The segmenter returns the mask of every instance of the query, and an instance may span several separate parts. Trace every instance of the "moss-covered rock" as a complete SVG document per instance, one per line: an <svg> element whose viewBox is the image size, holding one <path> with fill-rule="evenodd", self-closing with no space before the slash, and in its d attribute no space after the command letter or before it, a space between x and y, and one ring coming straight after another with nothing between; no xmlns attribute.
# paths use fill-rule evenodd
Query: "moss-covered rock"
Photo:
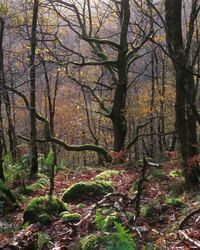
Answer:
<svg viewBox="0 0 200 250"><path fill-rule="evenodd" d="M102 196L114 191L112 184L110 182L102 181L92 181L90 182L82 182L76 183L70 187L63 193L62 198L63 201L68 202L73 201L80 198L85 199L83 198L88 198L88 196Z"/></svg>
<svg viewBox="0 0 200 250"><path fill-rule="evenodd" d="M62 218L61 218L64 223L73 222L77 222L81 220L81 215L77 213L67 213L69 214L65 213L67 214L63 214Z"/></svg>
<svg viewBox="0 0 200 250"><path fill-rule="evenodd" d="M32 223L37 222L41 214L55 215L59 214L64 211L67 211L68 209L67 205L60 200L56 197L54 196L50 198L51 197L45 196L39 196L41 197L36 197L31 200L28 204L24 212L23 216L24 222L30 221L28 222Z"/></svg>
<svg viewBox="0 0 200 250"><path fill-rule="evenodd" d="M94 178L97 180L108 180L112 177L116 175L117 175L121 174L125 172L124 170L120 171L116 170L108 170L104 171L99 174Z"/></svg>
<svg viewBox="0 0 200 250"><path fill-rule="evenodd" d="M38 219L39 222L44 225L50 225L52 221L52 219L50 215L45 213L46 214L41 214Z"/></svg>
<svg viewBox="0 0 200 250"><path fill-rule="evenodd" d="M81 243L80 246L81 244L80 249L83 250L94 250L99 249L99 246L103 239L102 240L102 236L96 234L93 234L89 235L83 238L80 243Z"/></svg>

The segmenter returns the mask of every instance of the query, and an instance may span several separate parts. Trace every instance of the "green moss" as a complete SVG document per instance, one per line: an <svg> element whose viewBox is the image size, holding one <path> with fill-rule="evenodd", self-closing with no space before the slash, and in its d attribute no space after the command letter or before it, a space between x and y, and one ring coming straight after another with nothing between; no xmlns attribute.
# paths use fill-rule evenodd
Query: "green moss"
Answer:
<svg viewBox="0 0 200 250"><path fill-rule="evenodd" d="M120 171L114 170L108 170L104 171L96 176L95 179L98 180L108 180L112 177L116 175L117 175L121 174L125 172L124 170Z"/></svg>
<svg viewBox="0 0 200 250"><path fill-rule="evenodd" d="M184 193L185 189L186 189L184 180L180 180L182 181L179 181L169 186L169 190L170 194L171 195L176 197Z"/></svg>
<svg viewBox="0 0 200 250"><path fill-rule="evenodd" d="M70 212L68 211L64 211L60 213L59 216L61 217L66 214L70 214Z"/></svg>
<svg viewBox="0 0 200 250"><path fill-rule="evenodd" d="M81 240L81 245L80 249L83 250L95 250L99 249L99 246L102 240L102 236L96 234L92 234L90 235L89 235L85 237Z"/></svg>
<svg viewBox="0 0 200 250"><path fill-rule="evenodd" d="M87 205L83 203L79 203L76 207L79 209L82 209L87 207Z"/></svg>
<svg viewBox="0 0 200 250"><path fill-rule="evenodd" d="M44 225L50 225L52 221L51 216L48 214L41 214L38 219L39 222Z"/></svg>
<svg viewBox="0 0 200 250"><path fill-rule="evenodd" d="M89 182L80 182L75 184L70 187L63 193L62 198L63 201L67 202L75 200L79 198L83 198L84 199L85 197L88 198L88 196L102 196L113 191L115 191L114 190L111 183L110 182L102 181L93 181Z"/></svg>
<svg viewBox="0 0 200 250"><path fill-rule="evenodd" d="M64 214L61 219L63 219L61 220L65 223L72 222L77 222L81 220L81 215L77 213L67 213L69 214Z"/></svg>
<svg viewBox="0 0 200 250"><path fill-rule="evenodd" d="M166 197L165 204L167 205L175 207L180 207L184 206L184 202L179 198L174 198L168 197L167 199Z"/></svg>
<svg viewBox="0 0 200 250"><path fill-rule="evenodd" d="M158 215L157 210L153 204L150 204L146 206L141 208L141 215L146 218L151 219L157 219Z"/></svg>
<svg viewBox="0 0 200 250"><path fill-rule="evenodd" d="M50 198L47 196L39 196L41 197L36 197L31 200L28 204L24 212L23 216L24 222L30 221L28 222L32 223L37 222L40 215L45 214L45 213L51 216L51 215L55 215L59 214L63 211L69 210L68 209L68 208L66 204L65 204L56 197L54 196Z"/></svg>
<svg viewBox="0 0 200 250"><path fill-rule="evenodd" d="M151 174L152 177L164 180L170 178L166 175L165 175L164 171L161 169L156 169L152 171Z"/></svg>

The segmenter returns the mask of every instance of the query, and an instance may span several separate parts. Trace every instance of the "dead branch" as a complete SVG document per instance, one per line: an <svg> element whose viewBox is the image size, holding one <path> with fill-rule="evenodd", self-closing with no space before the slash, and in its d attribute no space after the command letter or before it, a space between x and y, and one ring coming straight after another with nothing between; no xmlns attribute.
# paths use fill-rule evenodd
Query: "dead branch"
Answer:
<svg viewBox="0 0 200 250"><path fill-rule="evenodd" d="M198 208L192 211L187 215L186 216L181 222L179 226L178 230L182 230L185 224L190 218L196 214L200 213L200 208Z"/></svg>
<svg viewBox="0 0 200 250"><path fill-rule="evenodd" d="M200 242L198 242L190 238L186 233L181 230L178 231L180 238L182 236L185 240L193 244L197 247L198 247L199 250L200 248Z"/></svg>

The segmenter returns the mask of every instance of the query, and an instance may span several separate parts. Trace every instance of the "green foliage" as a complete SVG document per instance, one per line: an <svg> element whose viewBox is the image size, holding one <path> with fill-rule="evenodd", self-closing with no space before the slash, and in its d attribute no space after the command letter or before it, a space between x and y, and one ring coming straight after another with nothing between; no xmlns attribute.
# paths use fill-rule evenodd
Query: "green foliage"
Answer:
<svg viewBox="0 0 200 250"><path fill-rule="evenodd" d="M96 176L95 179L98 180L108 180L112 177L116 175L117 175L121 174L125 172L124 170L120 171L114 170L108 170L104 171Z"/></svg>
<svg viewBox="0 0 200 250"><path fill-rule="evenodd" d="M56 197L55 196L51 197L47 196L39 196L41 197L36 197L31 200L28 204L24 212L23 216L24 222L30 221L28 222L32 223L37 222L39 218L39 216L43 214L54 215L60 214L62 212L68 210L68 208L66 204L61 201Z"/></svg>
<svg viewBox="0 0 200 250"><path fill-rule="evenodd" d="M63 214L61 218L64 223L73 222L77 222L81 220L81 215L78 213L66 213L64 214Z"/></svg>
<svg viewBox="0 0 200 250"><path fill-rule="evenodd" d="M46 249L47 245L49 245L53 244L51 241L51 239L49 235L42 231L40 231L36 234L38 235L37 240L38 238L37 243L37 250L41 250Z"/></svg>
<svg viewBox="0 0 200 250"><path fill-rule="evenodd" d="M12 208L16 208L18 205L17 199L16 198L12 191L10 191L10 189L6 187L6 186L2 180L0 180L0 203L3 204L3 207L8 206L6 207Z"/></svg>
<svg viewBox="0 0 200 250"><path fill-rule="evenodd" d="M52 221L51 216L49 214L45 213L43 214L41 214L38 219L39 222L44 225L50 225Z"/></svg>
<svg viewBox="0 0 200 250"><path fill-rule="evenodd" d="M14 165L12 162L12 161L10 153L5 156L4 167L6 180L9 182L14 182L16 179L19 183L19 181L24 181L24 180L28 173L29 167L28 168L30 157L29 159L29 155L25 155L20 158Z"/></svg>
<svg viewBox="0 0 200 250"><path fill-rule="evenodd" d="M105 248L107 250L135 250L136 248L135 242L134 241L131 235L127 229L119 223L115 222L116 233L113 233L107 236L106 239L107 237Z"/></svg>
<svg viewBox="0 0 200 250"><path fill-rule="evenodd" d="M87 205L83 203L79 203L76 207L79 209L82 209L87 207Z"/></svg>
<svg viewBox="0 0 200 250"><path fill-rule="evenodd" d="M167 205L175 207L180 207L184 206L184 202L179 198L174 198L168 197L167 199L166 197L165 204Z"/></svg>
<svg viewBox="0 0 200 250"><path fill-rule="evenodd" d="M96 234L93 234L89 235L83 238L80 243L81 243L81 250L96 250L100 247L99 246L102 241L102 236Z"/></svg>
<svg viewBox="0 0 200 250"><path fill-rule="evenodd" d="M155 178L157 178L163 180L168 178L165 174L163 170L164 169L156 169L152 171L150 175Z"/></svg>
<svg viewBox="0 0 200 250"><path fill-rule="evenodd" d="M50 168L52 165L54 161L54 154L52 150L51 148L50 150L47 155L48 156L44 156L42 153L38 159L38 161L40 165L40 172L44 174L49 175L51 171L51 168Z"/></svg>
<svg viewBox="0 0 200 250"><path fill-rule="evenodd" d="M104 210L100 209L99 208L96 212L95 219L96 227L102 231L109 232L111 232L115 230L115 222L121 223L119 222L121 222L118 216L118 213L114 212L112 212L111 208L109 212L104 213Z"/></svg>
<svg viewBox="0 0 200 250"><path fill-rule="evenodd" d="M84 199L85 197L88 198L88 196L102 196L113 191L115 191L114 190L111 183L110 182L102 181L93 181L89 182L82 182L76 183L70 187L64 192L62 196L62 200L66 202L72 201L77 199L82 198Z"/></svg>
<svg viewBox="0 0 200 250"><path fill-rule="evenodd" d="M141 212L142 216L149 219L153 219L153 220L157 218L158 215L157 210L155 207L155 204L151 203L149 204L148 205L141 208Z"/></svg>
<svg viewBox="0 0 200 250"><path fill-rule="evenodd" d="M176 197L184 193L185 189L185 182L183 180L179 180L181 181L178 181L175 183L169 186L169 190L170 194L171 195Z"/></svg>
<svg viewBox="0 0 200 250"><path fill-rule="evenodd" d="M97 228L103 232L106 232L106 236L105 236L101 239L101 243L104 245L104 249L109 250L132 250L136 249L136 247L133 239L131 235L128 230L124 229L126 228L120 224L120 220L117 215L119 214L115 213L117 212L109 214L109 210L106 211L106 213L102 210L98 209L96 212L95 221ZM111 208L110 211L112 210ZM104 215L106 214L107 216ZM107 233L110 232L109 234Z"/></svg>
<svg viewBox="0 0 200 250"><path fill-rule="evenodd" d="M181 177L182 175L182 171L179 169L175 169L177 170L172 170L169 174L170 177Z"/></svg>

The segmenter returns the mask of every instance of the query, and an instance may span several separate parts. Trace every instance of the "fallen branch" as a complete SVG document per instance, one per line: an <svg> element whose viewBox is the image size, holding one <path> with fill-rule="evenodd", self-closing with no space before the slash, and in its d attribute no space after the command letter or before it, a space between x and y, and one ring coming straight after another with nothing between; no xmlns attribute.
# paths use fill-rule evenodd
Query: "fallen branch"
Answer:
<svg viewBox="0 0 200 250"><path fill-rule="evenodd" d="M181 230L178 231L180 238L182 236L185 240L193 244L197 247L198 247L199 250L200 248L200 242L198 242L192 239L185 233Z"/></svg>
<svg viewBox="0 0 200 250"><path fill-rule="evenodd" d="M187 215L186 216L181 222L179 226L178 230L182 230L185 224L190 218L196 214L200 213L200 208L198 208L192 211Z"/></svg>

